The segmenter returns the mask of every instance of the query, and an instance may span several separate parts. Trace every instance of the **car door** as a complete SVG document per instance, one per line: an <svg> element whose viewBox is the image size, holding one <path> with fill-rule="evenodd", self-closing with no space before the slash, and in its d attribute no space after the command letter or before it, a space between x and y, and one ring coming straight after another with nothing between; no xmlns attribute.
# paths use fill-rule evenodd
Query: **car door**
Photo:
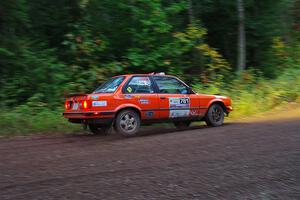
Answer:
<svg viewBox="0 0 300 200"><path fill-rule="evenodd" d="M159 113L157 109L158 107L158 96L155 92L154 88L153 83L149 76L133 76L125 85L123 88L123 92L124 98L126 103L134 104L135 105L141 109L141 118L144 119L155 119L159 118Z"/></svg>
<svg viewBox="0 0 300 200"><path fill-rule="evenodd" d="M198 117L199 113L199 99L196 94L189 94L189 87L175 77L163 76L153 76L153 79L156 85L158 92L158 97L160 112L159 111L160 118L166 119L170 119L191 118Z"/></svg>

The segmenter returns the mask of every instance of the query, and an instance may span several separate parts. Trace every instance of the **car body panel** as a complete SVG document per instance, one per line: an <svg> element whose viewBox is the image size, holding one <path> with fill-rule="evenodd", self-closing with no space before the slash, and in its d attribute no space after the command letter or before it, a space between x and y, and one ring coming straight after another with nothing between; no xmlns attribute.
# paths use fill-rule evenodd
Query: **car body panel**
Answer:
<svg viewBox="0 0 300 200"><path fill-rule="evenodd" d="M142 121L151 120L156 120L161 121L166 119L170 120L187 119L200 119L204 117L209 107L214 103L221 103L227 113L232 112L231 101L228 97L217 95L211 95L194 93L190 94L179 94L161 93L158 89L157 81L155 81L153 77L169 77L182 82L182 87L186 86L189 89L187 85L174 76L165 75L139 74L130 74L128 75L120 75L125 78L113 93L96 93L88 94L70 95L66 97L66 108L63 116L72 122L72 119L78 119L83 123L88 123L87 119L114 119L116 115L120 110L129 108L137 110L139 113ZM133 78L137 79L138 87L149 89L150 93L130 93L132 88L128 91L125 90L131 81L134 82ZM87 108L84 108L84 103L87 103Z"/></svg>
<svg viewBox="0 0 300 200"><path fill-rule="evenodd" d="M200 102L196 95L194 94L158 94L159 98L160 118L167 119L165 118L170 118L174 119L175 118L186 117L190 117L200 115L199 108Z"/></svg>

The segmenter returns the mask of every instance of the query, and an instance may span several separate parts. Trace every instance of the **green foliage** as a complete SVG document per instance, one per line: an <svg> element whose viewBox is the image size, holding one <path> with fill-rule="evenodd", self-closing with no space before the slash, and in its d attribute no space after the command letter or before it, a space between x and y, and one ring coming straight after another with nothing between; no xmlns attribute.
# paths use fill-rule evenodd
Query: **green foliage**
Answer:
<svg viewBox="0 0 300 200"><path fill-rule="evenodd" d="M1 127L7 127L6 132L30 131L36 132L44 130L60 130L68 126L66 122L62 122L58 107L62 105L65 94L79 92L90 92L99 84L111 76L127 73L135 73L164 72L175 75L194 85L202 92L227 94L233 97L236 110L233 115L242 115L257 112L252 109L253 101L260 111L269 109L285 101L293 101L299 97L299 68L300 64L299 23L299 0L257 1L245 0L247 44L247 57L248 71L240 75L234 74L237 54L237 22L236 1L193 0L89 0L2 0L0 4L0 89Z"/></svg>
<svg viewBox="0 0 300 200"><path fill-rule="evenodd" d="M181 53L178 55L185 53L192 53L193 55L198 57L201 61L199 68L199 75L201 75L201 82L216 81L221 81L223 77L222 75L226 74L231 67L229 63L219 54L217 50L209 46L208 44L204 43L205 37L208 34L206 29L196 25L189 25L185 32L174 33L174 37L178 39L177 43L175 48L181 49Z"/></svg>
<svg viewBox="0 0 300 200"><path fill-rule="evenodd" d="M28 99L37 94L42 94L41 101L49 104L49 106L55 105L59 105L63 88L57 87L57 85L63 85L62 83L66 81L67 77L65 75L66 66L55 59L53 55L55 53L52 49L48 50L42 49L31 50L27 41L22 43L23 48L19 50L17 55L12 55L12 56L9 62L14 62L14 71L10 71L10 73L4 75L2 81L1 80L0 97L2 106L15 106L26 103Z"/></svg>

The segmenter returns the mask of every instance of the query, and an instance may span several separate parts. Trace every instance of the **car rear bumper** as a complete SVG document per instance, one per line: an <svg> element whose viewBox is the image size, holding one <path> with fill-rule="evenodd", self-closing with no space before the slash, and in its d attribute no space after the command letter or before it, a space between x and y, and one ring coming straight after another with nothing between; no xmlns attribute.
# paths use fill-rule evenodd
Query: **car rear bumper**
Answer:
<svg viewBox="0 0 300 200"><path fill-rule="evenodd" d="M92 112L64 112L63 115L65 118L80 118L78 119L82 118L84 119L95 118L112 118L114 116L115 112L109 112L111 111L104 112L100 112L94 111L96 112L90 111Z"/></svg>
<svg viewBox="0 0 300 200"><path fill-rule="evenodd" d="M103 125L112 123L114 118L90 118L86 119L74 118L68 118L69 122L77 124L98 124Z"/></svg>
<svg viewBox="0 0 300 200"><path fill-rule="evenodd" d="M108 124L112 122L114 118L114 112L95 112L92 111L88 112L64 112L63 114L64 118L67 118L71 123L86 124Z"/></svg>

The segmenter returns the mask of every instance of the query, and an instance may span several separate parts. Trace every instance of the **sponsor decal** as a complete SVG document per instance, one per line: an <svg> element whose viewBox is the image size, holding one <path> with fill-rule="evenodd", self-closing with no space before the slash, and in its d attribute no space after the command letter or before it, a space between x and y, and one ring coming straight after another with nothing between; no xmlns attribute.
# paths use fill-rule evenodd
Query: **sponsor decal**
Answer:
<svg viewBox="0 0 300 200"><path fill-rule="evenodd" d="M170 110L170 112L169 117L172 118L189 117L190 113L190 110Z"/></svg>
<svg viewBox="0 0 300 200"><path fill-rule="evenodd" d="M169 98L169 109L170 107L169 116L170 118L187 117L191 116L190 115L190 99L187 97L183 97L185 98ZM179 109L181 110L176 110Z"/></svg>
<svg viewBox="0 0 300 200"><path fill-rule="evenodd" d="M149 104L149 100L147 99L139 99L140 104Z"/></svg>
<svg viewBox="0 0 300 200"><path fill-rule="evenodd" d="M93 95L92 98L94 100L98 100L100 98L96 95Z"/></svg>
<svg viewBox="0 0 300 200"><path fill-rule="evenodd" d="M132 83L133 85L144 86L150 86L151 82L149 78L150 77L137 77L133 79Z"/></svg>
<svg viewBox="0 0 300 200"><path fill-rule="evenodd" d="M132 96L130 95L126 95L125 93L124 98L127 99L132 99Z"/></svg>
<svg viewBox="0 0 300 200"><path fill-rule="evenodd" d="M132 92L132 88L130 87L128 87L127 90L130 94Z"/></svg>
<svg viewBox="0 0 300 200"><path fill-rule="evenodd" d="M92 106L95 107L102 107L107 106L107 101L92 101Z"/></svg>
<svg viewBox="0 0 300 200"><path fill-rule="evenodd" d="M191 116L198 116L199 114L197 110L191 110L190 113Z"/></svg>
<svg viewBox="0 0 300 200"><path fill-rule="evenodd" d="M178 108L190 108L190 100L187 96L187 98L169 98L169 107L170 109L175 108L175 109Z"/></svg>
<svg viewBox="0 0 300 200"><path fill-rule="evenodd" d="M139 80L137 83L137 85L142 86L149 86L150 85L150 81L147 79L143 80Z"/></svg>
<svg viewBox="0 0 300 200"><path fill-rule="evenodd" d="M146 117L149 117L150 118L154 116L154 112L152 111L148 111L145 113Z"/></svg>

